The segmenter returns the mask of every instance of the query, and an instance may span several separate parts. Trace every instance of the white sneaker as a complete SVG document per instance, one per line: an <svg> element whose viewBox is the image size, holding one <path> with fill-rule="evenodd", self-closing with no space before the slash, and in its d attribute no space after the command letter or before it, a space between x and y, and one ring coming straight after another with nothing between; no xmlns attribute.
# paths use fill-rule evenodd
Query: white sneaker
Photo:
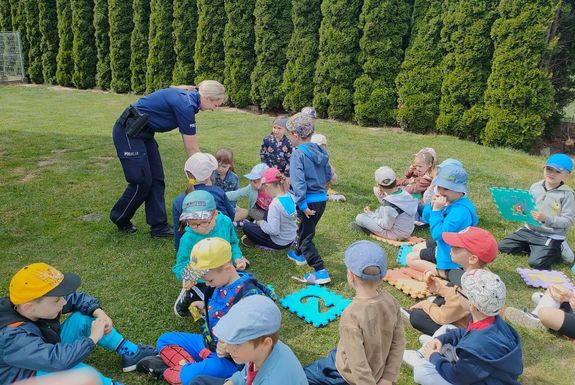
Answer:
<svg viewBox="0 0 575 385"><path fill-rule="evenodd" d="M544 295L545 294L540 292L536 292L532 294L531 299L536 305L540 303L539 302Z"/></svg>
<svg viewBox="0 0 575 385"><path fill-rule="evenodd" d="M421 334L423 335L420 335L418 339L419 339L419 343L423 346L429 342L429 341L433 340L433 337L425 334Z"/></svg>
<svg viewBox="0 0 575 385"><path fill-rule="evenodd" d="M561 256L563 261L567 263L573 263L575 259L575 255L566 240L564 240L561 245Z"/></svg>
<svg viewBox="0 0 575 385"><path fill-rule="evenodd" d="M406 322L409 322L410 318L410 312L405 309L403 307L399 309L403 318Z"/></svg>
<svg viewBox="0 0 575 385"><path fill-rule="evenodd" d="M505 308L505 318L510 322L514 324L522 326L528 329L542 330L546 330L546 328L541 322L538 317L528 312L512 307Z"/></svg>
<svg viewBox="0 0 575 385"><path fill-rule="evenodd" d="M437 296L433 295L430 296L425 299L429 302L434 302L437 298Z"/></svg>
<svg viewBox="0 0 575 385"><path fill-rule="evenodd" d="M426 362L426 361L419 351L413 350L405 350L403 355L403 359L402 360L405 365L413 369L416 366L418 366Z"/></svg>

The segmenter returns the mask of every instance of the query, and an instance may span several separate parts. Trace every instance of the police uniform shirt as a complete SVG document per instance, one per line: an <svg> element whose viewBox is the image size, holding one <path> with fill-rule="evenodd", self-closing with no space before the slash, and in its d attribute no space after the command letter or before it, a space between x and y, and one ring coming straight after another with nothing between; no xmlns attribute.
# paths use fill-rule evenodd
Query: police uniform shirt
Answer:
<svg viewBox="0 0 575 385"><path fill-rule="evenodd" d="M188 91L177 88L165 88L152 93L143 97L133 104L141 114L149 114L148 126L155 132L163 132L170 131L179 126L180 134L189 135L195 135L196 131L195 114L199 111L200 105L200 94L196 91Z"/></svg>

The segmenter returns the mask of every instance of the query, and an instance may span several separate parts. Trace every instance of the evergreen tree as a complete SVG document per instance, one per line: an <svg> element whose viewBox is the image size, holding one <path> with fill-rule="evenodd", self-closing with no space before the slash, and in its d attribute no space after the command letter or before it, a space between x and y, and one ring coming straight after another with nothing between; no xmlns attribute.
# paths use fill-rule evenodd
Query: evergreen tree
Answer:
<svg viewBox="0 0 575 385"><path fill-rule="evenodd" d="M255 19L255 42L256 64L251 75L252 86L251 93L252 100L264 110L280 109L285 95L282 88L283 74L287 60L286 55L286 50L289 43L292 27L290 15L291 0L256 0L254 13Z"/></svg>
<svg viewBox="0 0 575 385"><path fill-rule="evenodd" d="M287 62L283 77L283 81L282 88L285 94L283 102L283 107L288 111L299 111L303 106L312 106L313 96L313 78L318 55L319 35L319 29L322 17L321 14L321 0L293 0L291 15L293 26L293 30L286 54Z"/></svg>
<svg viewBox="0 0 575 385"><path fill-rule="evenodd" d="M95 45L93 21L93 0L72 0L72 21L73 41L72 50L74 61L74 71L72 77L73 82L76 87L83 89L95 87L96 64Z"/></svg>
<svg viewBox="0 0 575 385"><path fill-rule="evenodd" d="M9 0L3 0L1 1L0 2L0 31L11 31L13 30L12 26L11 13L11 4Z"/></svg>
<svg viewBox="0 0 575 385"><path fill-rule="evenodd" d="M72 13L71 2L68 0L57 0L58 26L59 45L57 57L57 66L56 77L57 83L63 86L72 86L72 76L74 68L74 63L72 53L73 40L72 25Z"/></svg>
<svg viewBox="0 0 575 385"><path fill-rule="evenodd" d="M485 144L507 146L529 150L534 141L542 134L546 121L554 111L554 93L549 69L543 64L549 59L557 39L550 39L549 32L556 13L561 4L561 0L552 1L534 0L501 0L498 9L500 16L493 25L491 35L494 41L494 51L492 63L492 69L485 94L485 107L489 119L482 135Z"/></svg>
<svg viewBox="0 0 575 385"><path fill-rule="evenodd" d="M96 78L96 85L102 89L109 89L111 80L110 55L109 21L108 18L108 0L94 0L94 18L95 40L97 55Z"/></svg>
<svg viewBox="0 0 575 385"><path fill-rule="evenodd" d="M323 17L320 28L319 53L314 78L314 92L313 105L321 117L328 116L335 119L351 119L353 112L353 83L358 75L359 70L357 59L359 48L359 31L358 20L363 1L357 0L323 0L321 7Z"/></svg>
<svg viewBox="0 0 575 385"><path fill-rule="evenodd" d="M396 81L398 91L399 103L396 118L400 126L411 131L420 132L426 132L432 130L439 112L439 103L442 80L442 74L440 66L444 51L440 44L440 33L442 26L442 0L415 0L410 44L407 50Z"/></svg>
<svg viewBox="0 0 575 385"><path fill-rule="evenodd" d="M133 21L134 25L131 36L131 57L130 61L131 79L132 90L138 93L143 93L146 88L146 79L148 48L149 25L150 7L150 0L133 0Z"/></svg>
<svg viewBox="0 0 575 385"><path fill-rule="evenodd" d="M227 19L224 6L224 0L197 0L198 24L194 58L195 70L195 80L196 84L207 79L216 80L223 82L224 75L225 59L223 41L225 24Z"/></svg>
<svg viewBox="0 0 575 385"><path fill-rule="evenodd" d="M38 3L39 11L39 24L41 35L42 67L42 70L44 81L49 84L56 84L57 57L59 44L58 29L58 19L56 5L56 0L43 0Z"/></svg>
<svg viewBox="0 0 575 385"><path fill-rule="evenodd" d="M174 63L174 52L172 30L173 15L172 17L173 7L172 0L151 0L151 7L149 33L149 51L147 63L146 82L146 92L151 92L169 86L171 82Z"/></svg>
<svg viewBox="0 0 575 385"><path fill-rule="evenodd" d="M251 72L254 66L255 61L254 44L254 14L255 0L225 0L225 8L227 17L227 21L224 32L224 51L225 55L224 84L231 101L236 107L244 107L251 102L250 96L251 86Z"/></svg>
<svg viewBox="0 0 575 385"><path fill-rule="evenodd" d="M124 93L130 91L131 85L130 54L130 45L132 26L132 5L131 1L123 0L108 0L108 7L110 46L110 56L111 78L110 87L115 91L119 93Z"/></svg>
<svg viewBox="0 0 575 385"><path fill-rule="evenodd" d="M490 36L491 27L497 15L496 10L499 0L453 0L447 2L448 6L443 18L442 43L447 52L443 60L442 65L444 76L442 84L442 90L436 127L438 131L463 138L478 141L486 122L484 111L483 99L487 80L490 71L493 48Z"/></svg>
<svg viewBox="0 0 575 385"><path fill-rule="evenodd" d="M39 13L38 2L35 0L23 0L26 12L26 28L29 46L28 57L28 73L32 82L37 83L43 83L42 66L42 58L41 41L42 39L39 26Z"/></svg>
<svg viewBox="0 0 575 385"><path fill-rule="evenodd" d="M395 82L404 54L402 43L408 32L411 15L410 4L403 0L365 0L359 23L363 33L359 43L360 49L359 59L362 69L362 75L354 82L355 120L362 125L376 124L383 125L392 125L395 120L395 113L397 102L397 94Z"/></svg>
<svg viewBox="0 0 575 385"><path fill-rule="evenodd" d="M196 39L197 15L196 0L174 0L173 7L173 18L174 49L176 58L172 78L172 84L193 84L194 80L194 48Z"/></svg>
<svg viewBox="0 0 575 385"><path fill-rule="evenodd" d="M20 0L10 0L11 4L11 17L13 30L20 32L20 37L22 52L22 57L24 68L25 74L28 74L28 61L29 57L28 54L29 46L27 33L26 18L26 1Z"/></svg>

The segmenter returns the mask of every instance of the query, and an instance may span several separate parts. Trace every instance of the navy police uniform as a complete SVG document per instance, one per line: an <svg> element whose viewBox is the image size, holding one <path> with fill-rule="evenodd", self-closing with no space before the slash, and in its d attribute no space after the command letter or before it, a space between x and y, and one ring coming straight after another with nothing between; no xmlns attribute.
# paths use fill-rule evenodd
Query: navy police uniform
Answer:
<svg viewBox="0 0 575 385"><path fill-rule="evenodd" d="M151 229L152 236L165 234L171 232L167 220L164 195L165 188L163 167L157 143L153 136L157 132L167 132L179 127L180 133L184 135L196 135L195 115L200 109L200 94L196 91L190 91L177 88L167 88L155 92L143 97L127 108L116 122L113 129L113 140L128 186L111 211L110 218L120 230L135 231L131 220L139 206L145 202L146 220Z"/></svg>

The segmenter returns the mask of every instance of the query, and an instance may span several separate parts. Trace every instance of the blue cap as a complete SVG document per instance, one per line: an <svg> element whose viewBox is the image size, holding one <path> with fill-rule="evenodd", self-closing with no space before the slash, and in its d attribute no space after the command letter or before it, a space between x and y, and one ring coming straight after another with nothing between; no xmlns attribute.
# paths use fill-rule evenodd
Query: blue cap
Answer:
<svg viewBox="0 0 575 385"><path fill-rule="evenodd" d="M381 280L386 275L387 269L387 259L385 251L378 245L373 242L365 240L353 242L346 250L344 256L344 262L347 268L355 275L363 279L373 281ZM379 267L379 274L366 274L363 272L367 267Z"/></svg>
<svg viewBox="0 0 575 385"><path fill-rule="evenodd" d="M449 165L441 167L436 178L432 182L434 186L442 187L455 192L467 193L467 187L468 177L467 173L464 168L459 166L453 165Z"/></svg>
<svg viewBox="0 0 575 385"><path fill-rule="evenodd" d="M266 164L262 163L260 163L255 166L254 166L250 172L250 173L244 175L247 179L252 180L256 180L261 178L265 170L269 168Z"/></svg>
<svg viewBox="0 0 575 385"><path fill-rule="evenodd" d="M454 166L463 167L463 166L462 162L456 159L452 158L448 158L441 162L438 167L440 167L439 168L447 166Z"/></svg>
<svg viewBox="0 0 575 385"><path fill-rule="evenodd" d="M567 170L571 174L573 166L573 162L571 158L565 154L561 153L557 153L549 157L545 165L547 167L551 167L555 169L560 172Z"/></svg>
<svg viewBox="0 0 575 385"><path fill-rule="evenodd" d="M281 314L276 304L269 297L262 295L251 295L243 298L231 307L228 312L224 315L214 327L213 332L219 339L226 343L237 345L264 336L270 335L275 333L280 329L281 319Z"/></svg>

